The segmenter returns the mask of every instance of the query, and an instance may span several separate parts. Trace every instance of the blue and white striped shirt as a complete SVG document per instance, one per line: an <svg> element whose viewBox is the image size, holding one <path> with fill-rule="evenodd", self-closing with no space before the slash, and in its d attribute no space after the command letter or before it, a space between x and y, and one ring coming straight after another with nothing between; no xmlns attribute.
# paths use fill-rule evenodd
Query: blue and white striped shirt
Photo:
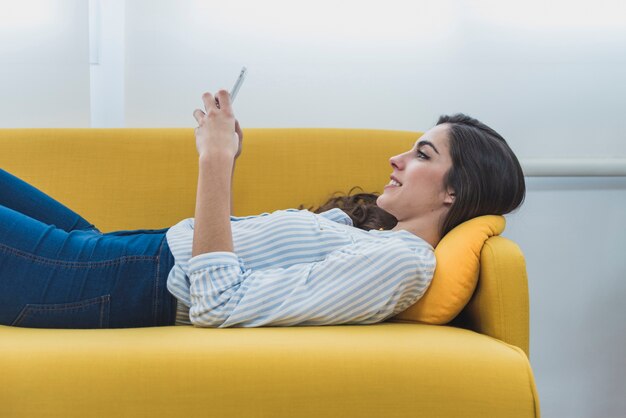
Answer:
<svg viewBox="0 0 626 418"><path fill-rule="evenodd" d="M176 263L168 275L167 288L178 300L177 325L194 325L200 327L243 327L350 324L368 324L380 322L408 308L424 294L432 279L435 267L434 249L426 241L407 231L364 230L354 227L349 216L338 207L319 214L306 210L288 209L244 217L230 216L233 238L234 252L210 252L191 257L193 237L194 218L185 219L169 229L166 236Z"/></svg>

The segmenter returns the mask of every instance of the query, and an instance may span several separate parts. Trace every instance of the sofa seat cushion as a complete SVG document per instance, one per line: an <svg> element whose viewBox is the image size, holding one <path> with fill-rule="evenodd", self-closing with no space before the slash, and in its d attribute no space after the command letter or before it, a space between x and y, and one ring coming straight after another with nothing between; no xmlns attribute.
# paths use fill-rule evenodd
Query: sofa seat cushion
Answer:
<svg viewBox="0 0 626 418"><path fill-rule="evenodd" d="M536 417L538 409L537 397L528 360L521 349L475 332L453 327L386 322L374 325L350 326L236 328L206 329L187 326L123 329L80 330L19 328L0 326L0 357L2 361L0 411L3 417L39 416L54 417L148 416L155 417L189 416L356 417Z"/></svg>

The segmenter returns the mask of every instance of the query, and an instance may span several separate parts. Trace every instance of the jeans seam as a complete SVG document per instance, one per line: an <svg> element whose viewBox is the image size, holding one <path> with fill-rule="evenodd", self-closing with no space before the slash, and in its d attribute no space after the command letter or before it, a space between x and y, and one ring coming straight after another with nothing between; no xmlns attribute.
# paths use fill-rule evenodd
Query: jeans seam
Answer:
<svg viewBox="0 0 626 418"><path fill-rule="evenodd" d="M4 244L0 244L0 251L8 252L33 261L42 264L57 265L69 268L88 268L96 266L110 266L117 265L125 261L142 261L158 259L160 257L150 256L122 256L112 260L80 262L82 261L66 261L56 260L39 256L36 256L30 253L10 247Z"/></svg>
<svg viewBox="0 0 626 418"><path fill-rule="evenodd" d="M159 285L160 262L162 250L164 245L166 241L166 237L164 236L158 251L158 253L156 258L157 264L155 282L155 298L153 306L154 306L154 313L153 311L154 319L154 326L158 326L158 314L159 298L160 298L158 293Z"/></svg>
<svg viewBox="0 0 626 418"><path fill-rule="evenodd" d="M24 307L33 308L42 311L50 311L67 310L80 309L91 306L91 305L103 302L107 295L99 296L88 302L83 301L79 302L61 303L53 304L56 305L64 305L59 307L44 306L48 304L28 304ZM36 306L38 305L45 305L43 306ZM77 306L73 306L74 303Z"/></svg>
<svg viewBox="0 0 626 418"><path fill-rule="evenodd" d="M45 306L48 304L26 304L18 316L12 323L12 325L19 324L26 315L35 312L44 312L67 311L78 310L83 309L95 304L101 304L100 317L99 321L101 328L103 323L104 310L107 304L110 300L110 296L108 293L107 295L99 296L86 301L73 302L67 303L58 303L53 305L62 305L57 307L51 306Z"/></svg>

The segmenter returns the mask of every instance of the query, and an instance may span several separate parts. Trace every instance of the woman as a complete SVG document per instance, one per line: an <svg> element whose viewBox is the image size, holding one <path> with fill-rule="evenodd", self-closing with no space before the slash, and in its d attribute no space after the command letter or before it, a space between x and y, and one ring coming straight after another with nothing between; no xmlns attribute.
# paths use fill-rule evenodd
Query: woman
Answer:
<svg viewBox="0 0 626 418"><path fill-rule="evenodd" d="M314 212L301 208L244 217L230 216L230 183L235 160L240 155L243 135L233 113L228 93L221 89L216 96L204 93L205 112L196 109L196 144L199 156L199 175L195 217L184 220L170 228L101 233L95 226L53 199L8 173L0 170L0 324L27 327L56 328L118 328L191 324L202 327L241 327L348 324L368 324L382 321L406 309L424 294L434 274L434 247L447 232L464 221L485 214L505 214L520 206L526 189L519 162L502 137L485 125L464 115L442 116L436 126L424 134L411 150L391 158L392 179L381 196L370 194L333 198Z"/></svg>

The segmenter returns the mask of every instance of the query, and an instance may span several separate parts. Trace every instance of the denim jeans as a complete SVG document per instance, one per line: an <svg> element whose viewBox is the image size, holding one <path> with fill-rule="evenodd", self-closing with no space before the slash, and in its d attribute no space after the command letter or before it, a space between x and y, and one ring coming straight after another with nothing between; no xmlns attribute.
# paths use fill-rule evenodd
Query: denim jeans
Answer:
<svg viewBox="0 0 626 418"><path fill-rule="evenodd" d="M166 282L170 270L175 264L164 234L170 228L130 230L102 233L92 224L62 204L12 174L0 169L0 324L36 328L123 328L174 325L176 313L176 300L167 289Z"/></svg>

